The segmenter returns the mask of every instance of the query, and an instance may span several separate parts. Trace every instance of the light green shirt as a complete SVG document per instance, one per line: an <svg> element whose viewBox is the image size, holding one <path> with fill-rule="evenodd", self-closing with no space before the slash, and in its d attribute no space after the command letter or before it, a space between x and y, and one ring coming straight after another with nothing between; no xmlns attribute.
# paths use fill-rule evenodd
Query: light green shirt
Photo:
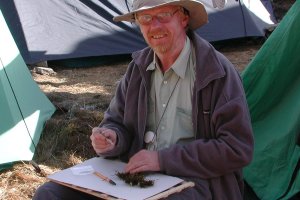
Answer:
<svg viewBox="0 0 300 200"><path fill-rule="evenodd" d="M179 56L173 65L163 74L154 55L154 61L148 66L147 70L155 70L151 78L151 84L150 97L148 101L148 106L147 131L151 131L156 132L156 142L152 145L148 145L148 149L157 150L165 148L176 143L181 139L193 138L194 136L192 125L192 97L195 78L195 62L192 44L191 43L188 37L187 37L185 45Z"/></svg>

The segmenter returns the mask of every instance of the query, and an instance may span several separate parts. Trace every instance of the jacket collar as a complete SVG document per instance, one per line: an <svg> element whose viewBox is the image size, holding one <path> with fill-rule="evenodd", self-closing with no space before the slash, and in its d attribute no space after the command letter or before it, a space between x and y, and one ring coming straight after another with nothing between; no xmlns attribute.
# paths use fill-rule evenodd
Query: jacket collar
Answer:
<svg viewBox="0 0 300 200"><path fill-rule="evenodd" d="M210 43L201 38L201 37L194 32L189 32L188 35L194 44L196 61L196 81L195 86L197 90L199 90L203 88L209 84L210 82L214 80L225 76L225 72L224 68L221 63L217 54L219 54Z"/></svg>
<svg viewBox="0 0 300 200"><path fill-rule="evenodd" d="M219 54L210 43L206 41L194 32L190 31L188 35L193 44L195 49L196 63L196 79L195 86L197 90L200 90L210 83L210 82L214 80L225 76L225 71L221 63L217 54ZM147 67L153 60L154 53L150 47L146 47L146 48L140 51L134 52L132 55L133 60L139 69L142 76L145 80L147 87L150 87L151 71L146 71Z"/></svg>

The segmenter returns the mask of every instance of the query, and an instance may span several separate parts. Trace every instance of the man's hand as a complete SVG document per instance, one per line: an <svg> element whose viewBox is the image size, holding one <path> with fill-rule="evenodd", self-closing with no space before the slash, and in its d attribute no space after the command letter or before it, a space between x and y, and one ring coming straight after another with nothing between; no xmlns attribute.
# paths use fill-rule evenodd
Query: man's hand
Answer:
<svg viewBox="0 0 300 200"><path fill-rule="evenodd" d="M92 145L96 153L99 154L104 153L114 148L117 140L117 135L114 130L103 128L96 127L92 129L92 133L90 137L91 141L92 141Z"/></svg>
<svg viewBox="0 0 300 200"><path fill-rule="evenodd" d="M130 159L128 163L125 167L125 172L134 173L136 173L146 171L160 171L159 161L158 156L158 152L156 151L141 150L133 156Z"/></svg>

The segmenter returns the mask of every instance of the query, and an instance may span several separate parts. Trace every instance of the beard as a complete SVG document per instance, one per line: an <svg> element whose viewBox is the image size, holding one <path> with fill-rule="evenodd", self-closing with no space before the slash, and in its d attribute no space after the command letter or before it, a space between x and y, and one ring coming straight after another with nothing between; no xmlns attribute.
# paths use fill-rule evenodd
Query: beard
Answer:
<svg viewBox="0 0 300 200"><path fill-rule="evenodd" d="M157 53L164 54L168 52L171 48L171 45L166 44L162 44L162 45L151 46L150 44L150 46L153 50L153 51Z"/></svg>

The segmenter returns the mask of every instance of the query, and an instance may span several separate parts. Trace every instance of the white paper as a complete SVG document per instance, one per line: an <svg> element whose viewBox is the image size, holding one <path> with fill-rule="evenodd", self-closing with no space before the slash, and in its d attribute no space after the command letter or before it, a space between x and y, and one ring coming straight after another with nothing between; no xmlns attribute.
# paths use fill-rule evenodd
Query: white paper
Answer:
<svg viewBox="0 0 300 200"><path fill-rule="evenodd" d="M72 167L70 168L73 174L76 175L86 175L91 174L95 171L91 165L86 165L88 166L78 166Z"/></svg>
<svg viewBox="0 0 300 200"><path fill-rule="evenodd" d="M110 195L118 198L132 200L142 200L148 198L168 189L184 181L179 178L157 173L155 174L148 174L145 179L154 180L154 185L150 187L145 188L141 188L137 186L131 186L127 184L116 176L116 172L123 172L124 170L125 163L121 162L117 160L110 160L98 157L97 158L93 158L86 161L73 167L60 171L48 176L49 179L55 180L66 183L75 185L80 187L89 189ZM104 181L98 177L91 173L82 173L86 175L82 175L77 169L92 169L108 177L116 183L116 185L112 185ZM80 175L76 175L76 169L78 174ZM86 170L82 172L86 172Z"/></svg>

